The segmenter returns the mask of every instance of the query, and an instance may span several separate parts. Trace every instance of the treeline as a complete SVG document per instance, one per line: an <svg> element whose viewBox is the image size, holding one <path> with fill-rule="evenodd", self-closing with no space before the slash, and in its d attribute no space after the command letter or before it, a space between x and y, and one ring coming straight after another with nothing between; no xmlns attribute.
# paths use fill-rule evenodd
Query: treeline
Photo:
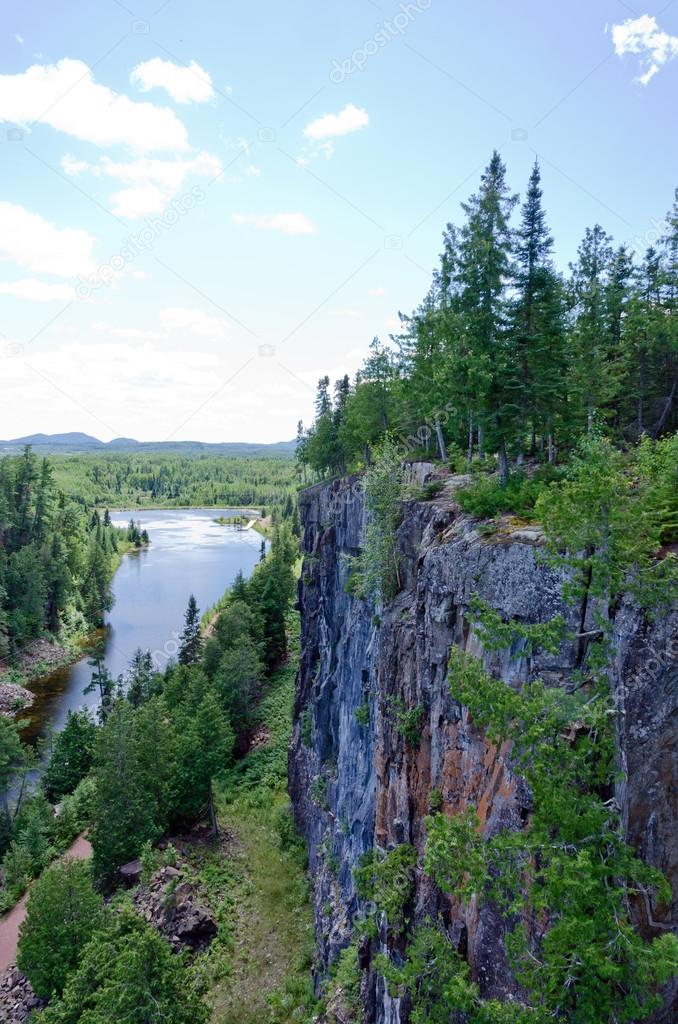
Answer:
<svg viewBox="0 0 678 1024"><path fill-rule="evenodd" d="M39 460L28 447L22 456L0 458L0 657L11 656L29 641L44 634L79 633L102 624L104 613L112 607L111 582L120 543L128 539L125 533L112 526L109 515L102 518L86 504L67 497L56 485L53 464L46 459Z"/></svg>
<svg viewBox="0 0 678 1024"><path fill-rule="evenodd" d="M554 463L560 450L570 449L584 432L599 431L621 445L675 431L678 423L678 194L658 239L638 261L627 245L617 246L599 224L587 230L566 276L556 271L553 242L543 203L539 167L535 164L516 222L519 199L508 187L505 166L496 152L481 179L479 190L462 207L464 219L459 227L449 223L443 235L443 251L430 288L418 310L401 318L403 328L392 349L374 340L370 355L353 381L344 376L331 391L329 377L318 384L315 422L307 431L299 424L297 456L302 467L320 476L343 473L348 468L369 464L371 449L387 432L402 439L406 450L434 452L460 469L478 458L496 455L501 483L507 483L511 467L532 456Z"/></svg>
<svg viewBox="0 0 678 1024"><path fill-rule="evenodd" d="M228 506L270 510L281 507L295 492L295 468L292 458L247 458L243 457L113 454L101 455L54 456L55 475L60 487L75 500L103 507L155 506L168 507L193 506Z"/></svg>

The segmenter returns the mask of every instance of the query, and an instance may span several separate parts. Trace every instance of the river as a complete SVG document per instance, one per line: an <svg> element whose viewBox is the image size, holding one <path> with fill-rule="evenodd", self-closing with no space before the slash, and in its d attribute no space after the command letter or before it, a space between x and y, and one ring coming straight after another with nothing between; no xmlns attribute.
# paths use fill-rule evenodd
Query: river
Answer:
<svg viewBox="0 0 678 1024"><path fill-rule="evenodd" d="M115 678L125 671L136 649L150 650L161 668L175 652L189 595L193 593L203 612L217 601L235 578L240 569L248 577L260 557L261 536L253 530L240 530L214 522L217 517L247 514L245 509L172 509L116 513L111 516L116 525L125 526L131 516L149 532L150 546L124 556L113 582L114 607L106 617L106 627L103 633L106 665ZM69 667L49 674L31 686L37 697L30 711L30 724L21 736L30 742L45 734L50 726L57 731L63 727L69 711L86 706L95 709L98 702L96 693L83 695L92 673L84 658Z"/></svg>

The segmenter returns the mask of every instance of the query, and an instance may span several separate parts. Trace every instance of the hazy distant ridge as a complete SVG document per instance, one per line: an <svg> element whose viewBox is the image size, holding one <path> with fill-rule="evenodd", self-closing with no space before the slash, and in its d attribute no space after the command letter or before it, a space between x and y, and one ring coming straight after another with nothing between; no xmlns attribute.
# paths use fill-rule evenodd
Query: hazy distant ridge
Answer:
<svg viewBox="0 0 678 1024"><path fill-rule="evenodd" d="M52 454L62 453L75 454L98 452L102 453L157 452L185 454L197 454L202 452L213 455L245 456L250 455L288 456L294 453L295 441L286 441L268 444L243 442L206 443L195 441L140 442L129 438L117 438L105 443L92 436L79 432L52 434L38 433L17 438L0 441L0 453L13 453L30 444L37 453Z"/></svg>

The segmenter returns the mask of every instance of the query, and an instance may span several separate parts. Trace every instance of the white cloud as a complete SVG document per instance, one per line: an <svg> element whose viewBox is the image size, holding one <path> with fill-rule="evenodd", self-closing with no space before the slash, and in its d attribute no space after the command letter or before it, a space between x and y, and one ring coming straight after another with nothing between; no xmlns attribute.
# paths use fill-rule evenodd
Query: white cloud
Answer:
<svg viewBox="0 0 678 1024"><path fill-rule="evenodd" d="M156 340L164 336L160 332L132 327L121 327L101 321L97 321L92 324L92 329L111 336L134 340Z"/></svg>
<svg viewBox="0 0 678 1024"><path fill-rule="evenodd" d="M337 114L326 114L309 123L304 129L303 133L306 138L316 142L327 139L332 139L352 133L366 127L369 122L369 117L366 111L349 103L344 109Z"/></svg>
<svg viewBox="0 0 678 1024"><path fill-rule="evenodd" d="M24 72L14 75L0 75L0 121L21 124L36 122L49 125L76 138L103 146L125 144L141 152L157 150L186 150L188 146L186 128L171 109L146 102L137 102L95 82L90 68L82 61L64 58L55 65L33 65Z"/></svg>
<svg viewBox="0 0 678 1024"><path fill-rule="evenodd" d="M37 302L45 302L54 301L67 302L76 298L73 289L66 285L52 284L33 278L25 278L10 282L0 282L0 294L10 295L18 298L22 298Z"/></svg>
<svg viewBox="0 0 678 1024"><path fill-rule="evenodd" d="M197 308L169 307L162 310L160 314L160 319L163 329L168 333L183 331L196 336L207 337L222 337L228 331L229 327L227 320L221 317L210 315Z"/></svg>
<svg viewBox="0 0 678 1024"><path fill-rule="evenodd" d="M639 54L642 74L636 79L643 85L647 85L665 63L678 56L678 36L672 36L658 28L656 18L649 15L644 15L634 19L629 19L623 23L612 26L612 38L616 54L621 57L628 53Z"/></svg>
<svg viewBox="0 0 678 1024"><path fill-rule="evenodd" d="M274 230L290 235L308 235L316 233L316 228L312 221L304 214L299 212L281 213L271 215L263 215L232 213L234 222L241 225L250 225L260 230Z"/></svg>
<svg viewBox="0 0 678 1024"><path fill-rule="evenodd" d="M71 177L88 171L98 177L105 176L116 179L127 186L112 194L113 211L116 215L133 219L162 212L174 196L178 193L187 177L191 175L213 179L222 174L223 166L219 158L203 151L192 158L177 157L172 160L146 157L130 162L116 162L105 156L96 165L80 161L68 154L62 158L62 167Z"/></svg>
<svg viewBox="0 0 678 1024"><path fill-rule="evenodd" d="M184 66L157 57L136 66L131 73L129 80L145 93L154 88L164 88L177 103L203 102L215 96L210 74L194 61Z"/></svg>
<svg viewBox="0 0 678 1024"><path fill-rule="evenodd" d="M262 172L260 167L250 164L245 169L245 175L252 177L260 177Z"/></svg>
<svg viewBox="0 0 678 1024"><path fill-rule="evenodd" d="M158 329L151 329L121 326L100 320L92 323L92 329L114 337L143 340L167 340L171 336L179 334L187 334L197 337L216 339L223 338L231 327L225 318L205 313L202 309L193 307L166 307L158 313Z"/></svg>
<svg viewBox="0 0 678 1024"><path fill-rule="evenodd" d="M92 254L95 239L82 229L58 228L51 222L19 205L0 200L0 256L11 260L19 266L36 273L48 273L65 278L93 272L95 265Z"/></svg>
<svg viewBox="0 0 678 1024"><path fill-rule="evenodd" d="M14 33L14 39L21 45L23 45L24 41L25 41L23 36L18 33Z"/></svg>
<svg viewBox="0 0 678 1024"><path fill-rule="evenodd" d="M373 297L383 297L386 293L386 289L383 287L376 287L368 290L368 294Z"/></svg>

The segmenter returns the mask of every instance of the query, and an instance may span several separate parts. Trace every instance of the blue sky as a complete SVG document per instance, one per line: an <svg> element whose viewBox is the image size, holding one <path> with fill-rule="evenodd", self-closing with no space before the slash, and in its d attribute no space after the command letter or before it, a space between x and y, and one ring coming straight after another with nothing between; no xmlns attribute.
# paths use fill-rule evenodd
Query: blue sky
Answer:
<svg viewBox="0 0 678 1024"><path fill-rule="evenodd" d="M522 192L536 154L540 157L547 208L562 268L572 259L585 228L596 222L641 250L652 239L678 184L678 139L675 132L678 62L678 4L574 1L569 4L368 0L231 3L214 0L110 0L25 3L3 4L0 80L0 438L40 431L83 430L104 438L274 441L293 436L298 418L310 419L316 378L355 371L375 334L386 340L400 310L411 311L428 287L446 221L457 220L495 146L507 161L511 186Z"/></svg>

